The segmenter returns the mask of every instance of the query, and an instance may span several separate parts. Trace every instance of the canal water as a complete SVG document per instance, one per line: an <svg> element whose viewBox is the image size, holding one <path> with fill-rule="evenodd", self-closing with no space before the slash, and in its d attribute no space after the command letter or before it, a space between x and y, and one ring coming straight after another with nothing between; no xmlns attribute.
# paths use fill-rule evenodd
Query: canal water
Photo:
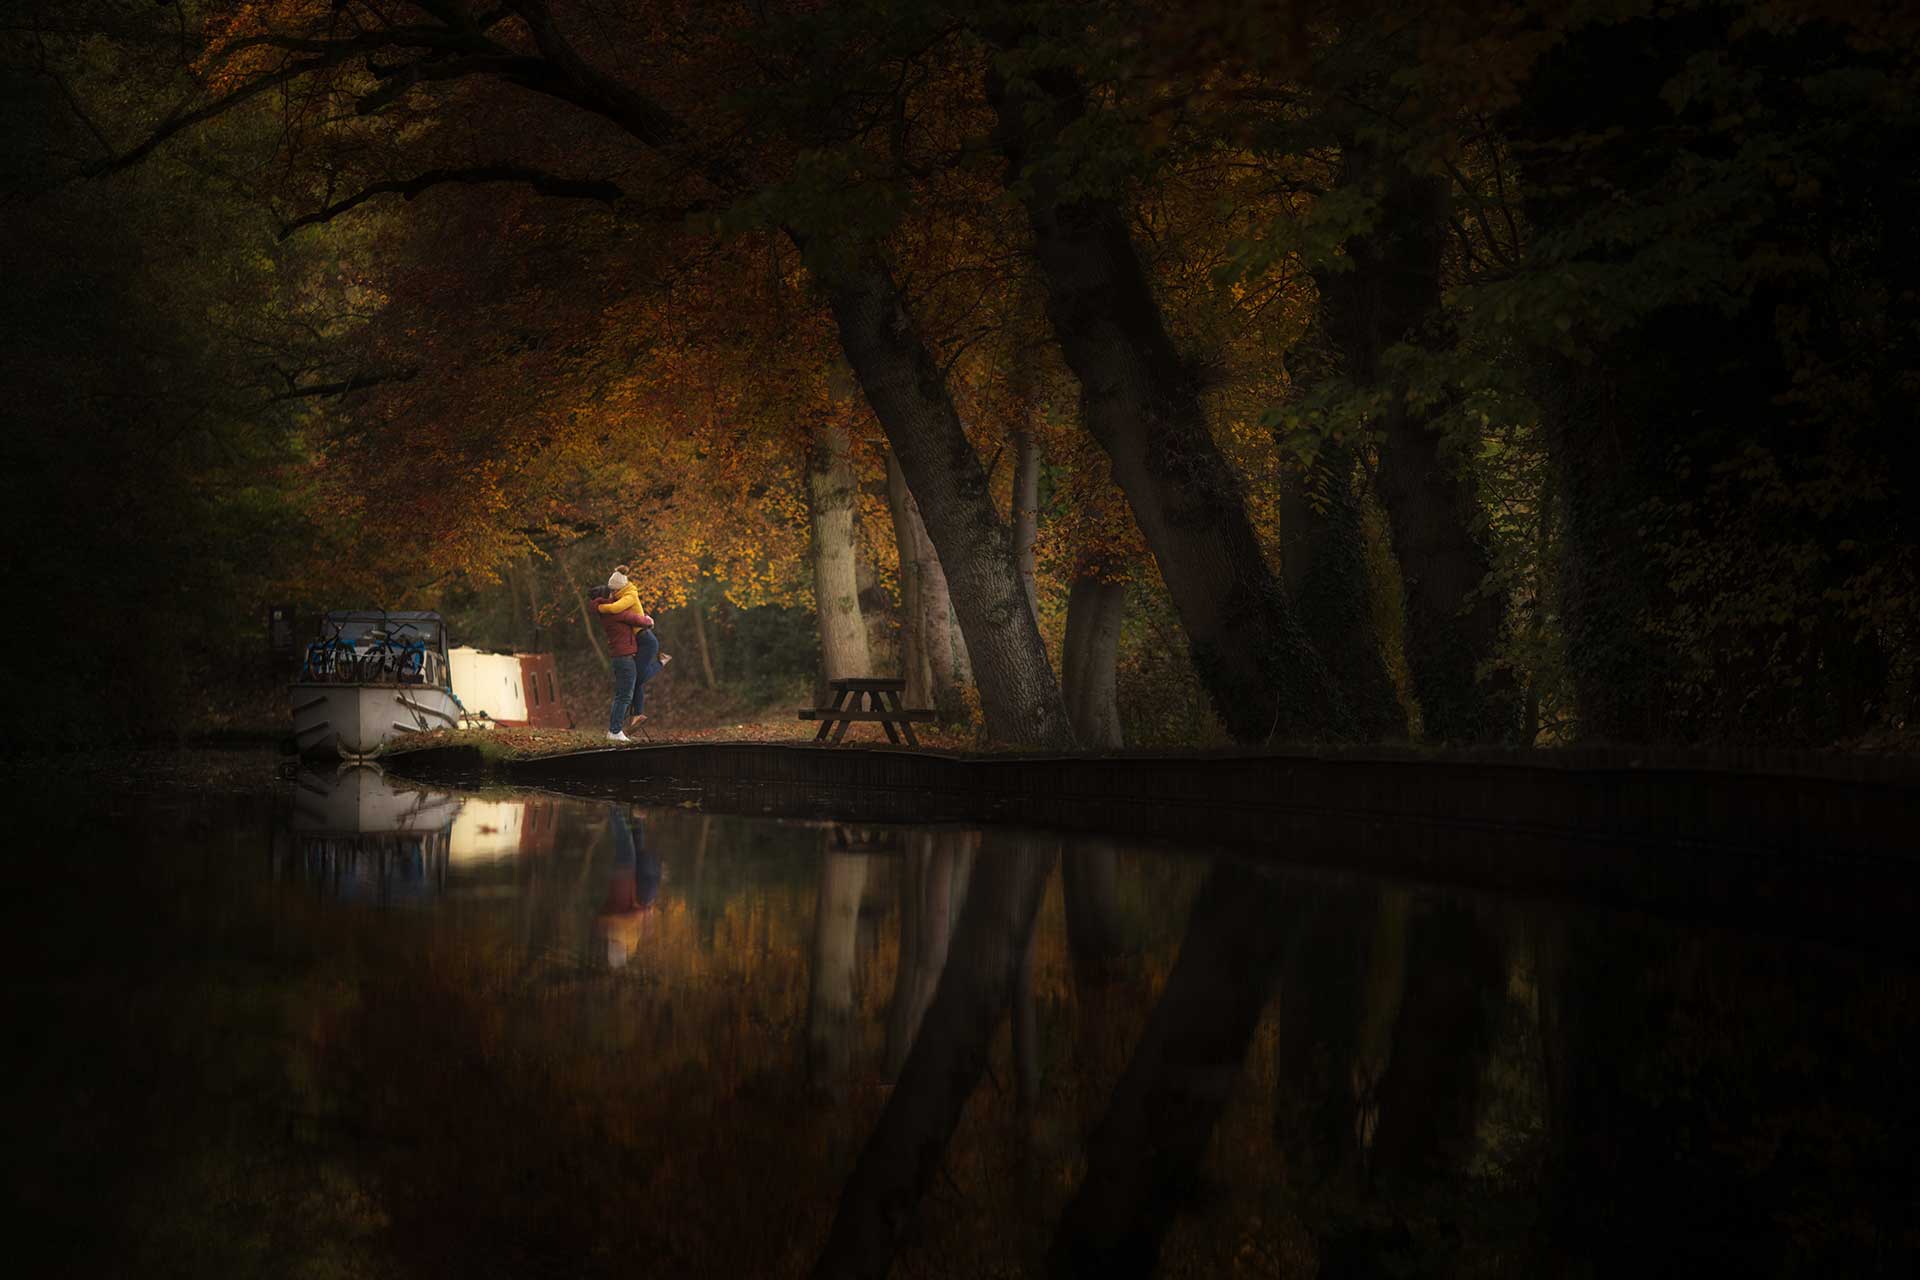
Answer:
<svg viewBox="0 0 1920 1280"><path fill-rule="evenodd" d="M1898 951L1757 934L1564 902L1526 901L1308 869L1283 847L1264 857L1013 830L795 822L537 792L419 786L366 769L290 776L267 756L163 756L8 775L23 833L8 862L7 1197L51 1274L349 1276L847 1275L1506 1276L1913 1274L1920 1217L1917 984Z"/></svg>

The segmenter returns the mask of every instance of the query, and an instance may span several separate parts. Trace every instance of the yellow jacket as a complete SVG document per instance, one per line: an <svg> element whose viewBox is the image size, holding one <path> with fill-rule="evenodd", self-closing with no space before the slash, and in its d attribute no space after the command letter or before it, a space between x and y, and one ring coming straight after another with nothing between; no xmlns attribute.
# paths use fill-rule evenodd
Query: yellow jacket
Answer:
<svg viewBox="0 0 1920 1280"><path fill-rule="evenodd" d="M596 604L596 609L603 613L617 614L638 607L638 594L636 585L631 580L614 596Z"/></svg>

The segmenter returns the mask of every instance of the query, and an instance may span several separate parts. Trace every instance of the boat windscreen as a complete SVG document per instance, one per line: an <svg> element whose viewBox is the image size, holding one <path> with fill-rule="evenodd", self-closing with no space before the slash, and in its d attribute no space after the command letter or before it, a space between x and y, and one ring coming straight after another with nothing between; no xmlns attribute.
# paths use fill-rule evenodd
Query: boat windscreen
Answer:
<svg viewBox="0 0 1920 1280"><path fill-rule="evenodd" d="M396 640L422 642L435 649L442 644L444 622L438 613L423 611L347 610L330 612L324 615L323 634L331 636L337 633L340 640L357 648L363 645L372 631L383 631Z"/></svg>

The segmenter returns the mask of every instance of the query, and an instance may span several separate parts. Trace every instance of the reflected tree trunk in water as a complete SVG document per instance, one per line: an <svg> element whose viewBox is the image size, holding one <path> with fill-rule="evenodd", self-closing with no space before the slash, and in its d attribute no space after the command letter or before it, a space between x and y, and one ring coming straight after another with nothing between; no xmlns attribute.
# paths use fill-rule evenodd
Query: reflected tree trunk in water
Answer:
<svg viewBox="0 0 1920 1280"><path fill-rule="evenodd" d="M1508 940L1467 904L1443 901L1416 915L1404 926L1413 963L1405 965L1405 991L1393 1032L1391 1059L1378 1087L1379 1115L1371 1162L1375 1182L1388 1196L1412 1194L1455 1176L1468 1165L1475 1150L1483 1069L1492 1046L1496 1013L1507 989Z"/></svg>
<svg viewBox="0 0 1920 1280"><path fill-rule="evenodd" d="M1075 1006L1074 1060L1084 1080L1104 1082L1100 1087L1082 1090L1081 1122L1090 1128L1098 1119L1103 1084L1116 1078L1130 1046L1115 1013L1128 1005L1131 993L1125 981L1130 971L1129 953L1120 925L1118 895L1118 851L1113 841L1083 837L1074 839L1062 857L1062 886Z"/></svg>
<svg viewBox="0 0 1920 1280"><path fill-rule="evenodd" d="M1413 895L1406 889L1384 889L1378 894L1368 949L1352 1075L1353 1093L1357 1106L1353 1125L1364 1168L1369 1172L1380 1118L1380 1087L1393 1060L1400 1016L1405 1005L1407 978L1407 933Z"/></svg>
<svg viewBox="0 0 1920 1280"><path fill-rule="evenodd" d="M843 1191L829 1238L813 1272L816 1277L883 1277L927 1187L938 1172L965 1103L985 1073L992 1036L1007 1008L1021 954L1058 853L1056 840L1011 831L983 833L977 866L951 940L949 960L890 1098Z"/></svg>
<svg viewBox="0 0 1920 1280"><path fill-rule="evenodd" d="M1196 904L1175 967L1104 1118L1090 1140L1086 1178L1062 1217L1049 1258L1054 1274L1074 1276L1147 1276L1153 1272L1170 1215L1192 1186L1219 1116L1237 1079L1292 934L1284 891L1277 881L1231 864L1217 867Z"/></svg>
<svg viewBox="0 0 1920 1280"><path fill-rule="evenodd" d="M855 1025L853 1000L859 908L867 874L867 856L827 852L823 857L814 927L813 956L808 1005L806 1067L808 1083L816 1089L834 1090L844 1079L851 1063Z"/></svg>
<svg viewBox="0 0 1920 1280"><path fill-rule="evenodd" d="M1370 892L1356 887L1315 887L1297 947L1290 956L1279 987L1275 1117L1275 1139L1294 1181L1306 1187L1324 1187L1357 1176L1361 1165L1362 1099L1354 1068L1359 1056L1371 939L1376 911Z"/></svg>
<svg viewBox="0 0 1920 1280"><path fill-rule="evenodd" d="M895 985L888 1016L886 1071L889 1078L897 1075L918 1024L917 992L924 909L923 897L931 837L917 832L906 835L906 848L899 861L899 923Z"/></svg>
<svg viewBox="0 0 1920 1280"><path fill-rule="evenodd" d="M1025 944L1021 949L1013 980L1010 1007L1011 1044L1014 1058L1018 1106L1023 1115L1030 1115L1038 1097L1040 1076L1038 1045L1038 1023L1033 984L1034 926L1030 925Z"/></svg>
<svg viewBox="0 0 1920 1280"><path fill-rule="evenodd" d="M1766 1274L1778 1270L1778 1259L1762 1257L1769 1247L1764 1198L1758 1180L1746 1181L1739 1169L1747 1152L1714 1150L1713 1118L1698 1111L1695 1096L1722 1097L1727 1060L1744 1058L1757 1046L1714 1026L1703 1006L1740 999L1741 973L1711 973L1696 949L1669 931L1625 925L1608 930L1562 919L1542 931L1539 943L1539 1008L1550 1142L1547 1213L1551 1237L1571 1242L1576 1254L1601 1274L1620 1269L1636 1240L1617 1231L1616 1222L1639 1223L1638 1239L1663 1238L1670 1270L1717 1255L1724 1273ZM1679 1033L1691 1039L1677 1054L1672 1046ZM1715 991L1702 998L1702 983Z"/></svg>
<svg viewBox="0 0 1920 1280"><path fill-rule="evenodd" d="M1119 923L1118 892L1118 852L1114 841L1097 838L1077 838L1062 856L1062 879L1068 941L1077 993L1083 995L1112 981L1123 967L1126 951Z"/></svg>
<svg viewBox="0 0 1920 1280"><path fill-rule="evenodd" d="M1509 940L1461 902L1416 900L1407 889L1322 890L1322 901L1282 982L1279 1005L1279 1061L1276 1094L1276 1140L1296 1181L1312 1194L1325 1278L1402 1275L1412 1243L1406 1223L1423 1215L1420 1203L1463 1177L1476 1149L1483 1075L1508 982Z"/></svg>
<svg viewBox="0 0 1920 1280"><path fill-rule="evenodd" d="M895 994L889 1017L887 1057L887 1076L896 1077L905 1061L946 962L952 917L956 837L948 833L916 833L909 835L909 851L902 860L901 898L902 926Z"/></svg>

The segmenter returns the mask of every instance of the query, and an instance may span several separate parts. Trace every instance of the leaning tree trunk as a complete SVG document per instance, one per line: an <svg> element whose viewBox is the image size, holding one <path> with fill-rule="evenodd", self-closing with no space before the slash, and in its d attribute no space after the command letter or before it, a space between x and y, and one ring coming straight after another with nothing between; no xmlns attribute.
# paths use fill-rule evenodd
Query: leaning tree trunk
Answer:
<svg viewBox="0 0 1920 1280"><path fill-rule="evenodd" d="M1013 432L1014 469L1011 502L1011 517L1015 566L1022 582L1028 606L1037 627L1039 619L1036 579L1036 549L1038 529L1040 454L1037 438L1030 426L1023 425Z"/></svg>
<svg viewBox="0 0 1920 1280"><path fill-rule="evenodd" d="M1073 736L1065 705L1013 563L1011 534L993 506L985 472L964 431L941 372L926 347L886 265L870 252L830 276L829 298L846 355L894 451L944 570L992 738L1009 746L1071 747Z"/></svg>
<svg viewBox="0 0 1920 1280"><path fill-rule="evenodd" d="M1060 135L1085 114L1085 94L1069 70L1043 70L1016 84L990 72L987 91L999 117L995 138L1020 186L1034 236L1034 253L1046 286L1048 319L1081 386L1083 421L1112 461L1113 473L1160 568L1189 641L1193 661L1223 724L1238 739L1348 737L1355 731L1351 714L1324 664L1308 642L1282 586L1264 560L1238 478L1211 435L1194 378L1174 349L1119 209L1111 201L1072 194L1059 170Z"/></svg>
<svg viewBox="0 0 1920 1280"><path fill-rule="evenodd" d="M1124 745L1118 709L1116 669L1119 637L1126 592L1124 582L1106 580L1095 566L1083 560L1070 587L1062 663L1064 692L1075 731L1082 747L1098 750L1117 749Z"/></svg>
<svg viewBox="0 0 1920 1280"><path fill-rule="evenodd" d="M1310 641L1324 658L1354 712L1363 739L1405 739L1408 722L1385 662L1373 618L1360 499L1354 490L1355 460L1350 449L1327 443L1319 451L1318 464L1326 473L1325 493L1313 494L1298 479L1282 487L1280 506L1282 572Z"/></svg>
<svg viewBox="0 0 1920 1280"><path fill-rule="evenodd" d="M1484 519L1469 474L1443 451L1441 437L1428 412L1411 405L1404 384L1388 385L1377 480L1405 586L1407 657L1427 736L1445 741L1503 741L1517 733L1520 695L1508 672L1495 671L1483 682L1478 670L1495 656L1506 623L1501 595L1481 591L1491 567ZM1387 348L1418 336L1438 318L1450 192L1445 179L1415 174L1351 138L1343 148L1343 185L1376 193L1379 203L1374 226L1348 240L1342 269L1317 274L1327 329L1341 352L1347 378L1359 388L1376 388L1389 378L1380 361Z"/></svg>
<svg viewBox="0 0 1920 1280"><path fill-rule="evenodd" d="M961 704L950 601L944 575L896 457L889 450L887 491L900 563L903 668L908 706L937 706L945 717L954 715Z"/></svg>
<svg viewBox="0 0 1920 1280"><path fill-rule="evenodd" d="M867 635L860 611L853 536L855 488L850 462L850 441L844 425L833 423L821 428L810 451L807 475L814 584L823 663L828 680L871 675Z"/></svg>

